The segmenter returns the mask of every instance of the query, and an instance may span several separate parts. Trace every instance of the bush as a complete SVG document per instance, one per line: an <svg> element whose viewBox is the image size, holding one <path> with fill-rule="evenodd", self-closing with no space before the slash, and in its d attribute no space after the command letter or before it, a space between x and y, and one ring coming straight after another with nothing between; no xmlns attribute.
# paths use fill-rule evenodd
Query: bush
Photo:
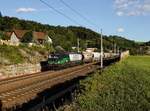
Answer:
<svg viewBox="0 0 150 111"><path fill-rule="evenodd" d="M15 46L13 46L1 45L0 48L0 53L1 57L8 59L10 63L16 64L19 63L23 63L24 61L23 57L22 56L19 52L19 48Z"/></svg>
<svg viewBox="0 0 150 111"><path fill-rule="evenodd" d="M32 31L29 31L31 32L27 32L21 39L21 42L24 43L30 43L34 40L33 39Z"/></svg>

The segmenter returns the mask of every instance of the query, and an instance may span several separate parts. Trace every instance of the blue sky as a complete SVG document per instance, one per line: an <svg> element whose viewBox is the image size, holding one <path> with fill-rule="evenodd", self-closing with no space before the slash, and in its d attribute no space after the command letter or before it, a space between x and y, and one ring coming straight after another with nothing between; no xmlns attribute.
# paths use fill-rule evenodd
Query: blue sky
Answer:
<svg viewBox="0 0 150 111"><path fill-rule="evenodd" d="M81 14L83 15L96 25L93 25L84 20L61 3L60 0L43 0L68 16L76 21L82 26L89 28L97 32L100 32L100 28L102 28L105 35L120 35L129 39L139 41L149 41L150 39L150 0L62 0L64 1L73 8ZM56 25L61 25L65 26L72 25L79 25L70 21L61 15L55 12L54 10L50 9L45 5L40 2L40 0L1 0L0 3L0 11L2 12L3 16L10 16L17 17L23 19L32 20L40 22L45 24Z"/></svg>

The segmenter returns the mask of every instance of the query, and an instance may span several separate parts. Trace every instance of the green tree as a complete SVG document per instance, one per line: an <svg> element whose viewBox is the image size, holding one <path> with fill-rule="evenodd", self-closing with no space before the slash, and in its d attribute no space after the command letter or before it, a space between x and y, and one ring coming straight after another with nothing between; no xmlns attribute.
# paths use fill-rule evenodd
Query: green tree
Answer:
<svg viewBox="0 0 150 111"><path fill-rule="evenodd" d="M22 37L21 42L26 43L31 43L33 40L33 36L31 31L29 32L28 32Z"/></svg>
<svg viewBox="0 0 150 111"><path fill-rule="evenodd" d="M54 52L55 51L51 43L45 42L44 47L45 45L45 47L49 53L52 52Z"/></svg>
<svg viewBox="0 0 150 111"><path fill-rule="evenodd" d="M31 30L43 32L47 32L50 37L52 38L54 47L55 46L61 46L66 49L69 50L70 50L72 46L76 46L77 44L77 38L81 39L80 40L80 47L81 49L85 49L87 47L95 47L99 49L100 49L100 34L89 29L83 27L79 27L71 26L67 27L57 26L53 26L47 25L32 21L22 20L19 19L14 17L0 17L0 30L5 32L8 31L12 31L12 29ZM117 48L118 47L123 50L124 50L128 49L132 51L132 54L135 54L139 52L139 44L134 41L126 39L122 37L114 35L115 36L105 36L104 34L103 38L104 38L103 44L104 42L104 51L107 52L113 49L114 47L114 43L117 44ZM33 36L28 36L23 39L23 42L31 42L31 38L29 38ZM86 41L88 41L88 45L87 43Z"/></svg>
<svg viewBox="0 0 150 111"><path fill-rule="evenodd" d="M5 32L0 32L0 39L4 40L8 40L10 38L3 33Z"/></svg>

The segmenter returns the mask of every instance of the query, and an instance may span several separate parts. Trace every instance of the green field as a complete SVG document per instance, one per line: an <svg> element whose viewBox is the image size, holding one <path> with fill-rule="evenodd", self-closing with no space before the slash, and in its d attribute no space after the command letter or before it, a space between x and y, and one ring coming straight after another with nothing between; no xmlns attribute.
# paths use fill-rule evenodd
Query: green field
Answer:
<svg viewBox="0 0 150 111"><path fill-rule="evenodd" d="M72 110L91 111L150 111L150 56L131 56L126 59L120 62L105 69L102 74L96 73L98 74L93 75L85 80L81 82L81 87L83 91L77 98L75 105L71 105L73 106Z"/></svg>

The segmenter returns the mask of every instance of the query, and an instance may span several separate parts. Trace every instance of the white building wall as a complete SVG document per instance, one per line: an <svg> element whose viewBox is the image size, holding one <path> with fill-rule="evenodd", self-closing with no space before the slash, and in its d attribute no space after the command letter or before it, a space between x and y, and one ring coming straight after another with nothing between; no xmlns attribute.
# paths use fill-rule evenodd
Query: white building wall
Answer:
<svg viewBox="0 0 150 111"><path fill-rule="evenodd" d="M47 35L46 40L47 42L52 44L52 39L48 36Z"/></svg>
<svg viewBox="0 0 150 111"><path fill-rule="evenodd" d="M11 36L10 40L12 44L19 44L19 40L14 32L13 32Z"/></svg>

